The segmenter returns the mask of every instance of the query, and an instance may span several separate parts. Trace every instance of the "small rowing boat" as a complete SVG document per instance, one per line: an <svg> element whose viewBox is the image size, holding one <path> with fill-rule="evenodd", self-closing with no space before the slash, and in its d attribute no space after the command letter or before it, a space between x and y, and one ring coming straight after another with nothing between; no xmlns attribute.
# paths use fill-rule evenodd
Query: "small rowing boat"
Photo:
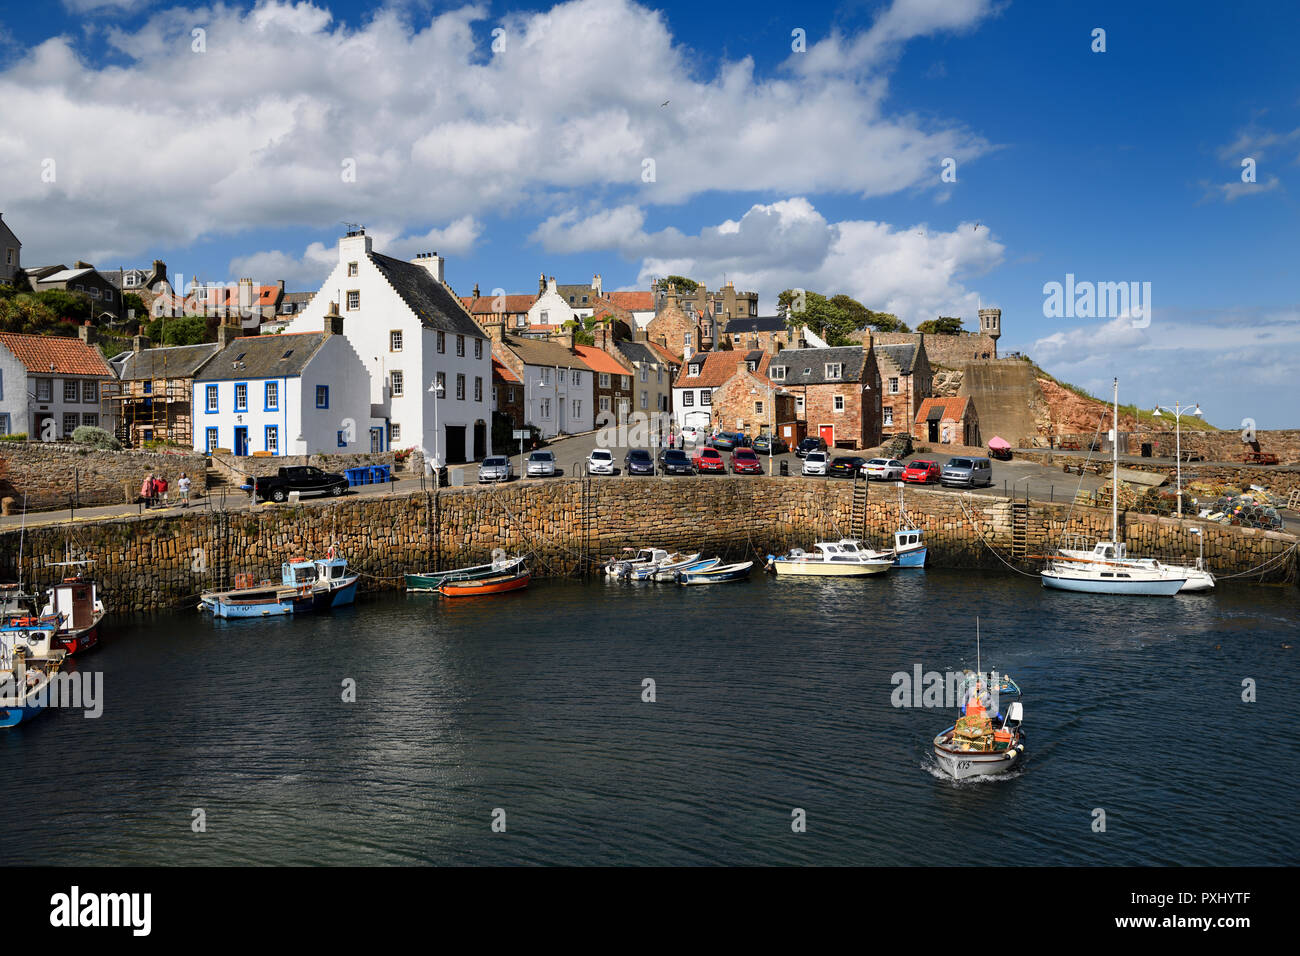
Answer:
<svg viewBox="0 0 1300 956"><path fill-rule="evenodd" d="M500 575L471 580L450 580L443 583L438 589L441 594L447 597L472 597L504 593L527 588L532 573L524 569L516 573Z"/></svg>
<svg viewBox="0 0 1300 956"><path fill-rule="evenodd" d="M723 583L747 579L753 566L753 561L719 565L707 569L694 571L676 571L677 582L682 585L699 585Z"/></svg>
<svg viewBox="0 0 1300 956"><path fill-rule="evenodd" d="M525 559L525 555L513 558L504 558L485 564L438 572L433 571L405 574L405 584L407 592L436 592L442 584L450 580L474 580L518 572Z"/></svg>
<svg viewBox="0 0 1300 956"><path fill-rule="evenodd" d="M672 573L700 563L700 554L697 552L690 555L672 554L656 563L630 568L626 572L623 576L638 581L654 579L658 580L660 574L668 573L668 579L672 580Z"/></svg>
<svg viewBox="0 0 1300 956"><path fill-rule="evenodd" d="M664 567L654 572L653 579L660 582L675 582L678 571L691 572L710 570L721 563L721 559L717 557L698 559L679 567Z"/></svg>

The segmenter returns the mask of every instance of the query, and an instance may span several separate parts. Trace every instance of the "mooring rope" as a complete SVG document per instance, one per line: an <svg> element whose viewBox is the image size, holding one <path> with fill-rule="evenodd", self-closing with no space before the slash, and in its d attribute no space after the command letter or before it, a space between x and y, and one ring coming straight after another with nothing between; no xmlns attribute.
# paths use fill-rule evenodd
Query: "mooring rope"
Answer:
<svg viewBox="0 0 1300 956"><path fill-rule="evenodd" d="M958 496L958 500L967 519L980 538L982 544L989 549L994 556L1011 570L1021 575L1033 578L1040 576L1035 573L1026 572L1008 562L986 539L977 522L967 509L967 505L962 496ZM965 497L969 496L969 491Z"/></svg>

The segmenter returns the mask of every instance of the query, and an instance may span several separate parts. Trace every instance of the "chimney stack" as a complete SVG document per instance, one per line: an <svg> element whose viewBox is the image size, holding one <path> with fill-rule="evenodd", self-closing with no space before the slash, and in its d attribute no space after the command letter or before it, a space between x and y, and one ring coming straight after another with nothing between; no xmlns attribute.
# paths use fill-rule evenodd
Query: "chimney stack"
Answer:
<svg viewBox="0 0 1300 956"><path fill-rule="evenodd" d="M231 325L224 322L218 326L217 333L217 339L218 345L222 348L229 346L236 338L240 337L241 329L237 326Z"/></svg>
<svg viewBox="0 0 1300 956"><path fill-rule="evenodd" d="M477 300L480 296L480 290L479 286L476 282L473 287L472 294L473 299Z"/></svg>
<svg viewBox="0 0 1300 956"><path fill-rule="evenodd" d="M150 347L150 340L145 336L137 333L132 340L132 349L134 353L138 353Z"/></svg>
<svg viewBox="0 0 1300 956"><path fill-rule="evenodd" d="M544 273L539 274L539 279L538 296L546 293L547 289L546 278Z"/></svg>
<svg viewBox="0 0 1300 956"><path fill-rule="evenodd" d="M337 335L343 335L343 317L339 314L337 302L331 301L328 310L323 320L323 330L326 336Z"/></svg>
<svg viewBox="0 0 1300 956"><path fill-rule="evenodd" d="M445 283L444 273L445 259L434 252L418 254L410 260L411 264L423 266L438 283Z"/></svg>
<svg viewBox="0 0 1300 956"><path fill-rule="evenodd" d="M498 321L486 322L482 326L489 340L495 343L502 343L504 340L506 323L503 319Z"/></svg>
<svg viewBox="0 0 1300 956"><path fill-rule="evenodd" d="M596 296L603 296L602 285L602 279L600 274L595 274L593 278L592 288Z"/></svg>
<svg viewBox="0 0 1300 956"><path fill-rule="evenodd" d="M81 341L87 344L94 344L95 338L95 330L90 320L86 320L82 325L78 327L78 335Z"/></svg>

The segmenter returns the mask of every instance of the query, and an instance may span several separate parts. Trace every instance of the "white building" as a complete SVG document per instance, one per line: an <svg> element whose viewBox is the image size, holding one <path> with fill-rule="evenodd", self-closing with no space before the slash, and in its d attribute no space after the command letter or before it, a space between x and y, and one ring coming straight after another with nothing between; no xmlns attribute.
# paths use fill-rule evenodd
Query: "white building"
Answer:
<svg viewBox="0 0 1300 956"><path fill-rule="evenodd" d="M334 314L325 332L237 337L205 365L193 379L193 448L204 453L221 447L242 456L261 451L276 456L316 454L348 454L385 449L372 444L372 434L383 434L384 421L371 419L370 387L364 364L342 332L342 319Z"/></svg>
<svg viewBox="0 0 1300 956"><path fill-rule="evenodd" d="M528 309L528 323L532 326L544 325L559 327L568 321L577 319L579 315L574 306L570 304L558 289L555 277L549 277L545 287ZM591 310L587 308L587 315L591 315Z"/></svg>
<svg viewBox="0 0 1300 956"><path fill-rule="evenodd" d="M524 420L539 429L545 438L590 431L595 428L595 374L579 352L572 347L572 334L559 339L533 339L505 334L503 322L488 327L496 358L522 382Z"/></svg>
<svg viewBox="0 0 1300 956"><path fill-rule="evenodd" d="M339 240L339 261L311 302L290 324L290 332L321 331L329 302L337 302L344 321L343 334L356 350L369 374L371 418L388 420L388 435L383 447L420 449L428 459L454 463L481 459L490 454L491 346L485 334L443 279L444 258L429 253L406 262L373 252L371 238L360 229Z"/></svg>
<svg viewBox="0 0 1300 956"><path fill-rule="evenodd" d="M102 412L102 386L114 378L110 368L97 349L79 338L9 333L0 333L0 434L26 433L30 440L53 441L71 437L72 432L81 425L100 427L112 431L116 424Z"/></svg>

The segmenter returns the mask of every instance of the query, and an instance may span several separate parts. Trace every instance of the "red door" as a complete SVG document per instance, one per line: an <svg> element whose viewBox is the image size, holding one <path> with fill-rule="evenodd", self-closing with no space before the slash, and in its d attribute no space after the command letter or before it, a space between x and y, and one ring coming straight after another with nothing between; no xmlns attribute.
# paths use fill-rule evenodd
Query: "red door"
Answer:
<svg viewBox="0 0 1300 956"><path fill-rule="evenodd" d="M819 435L826 444L828 449L834 447L834 424L823 424L819 426Z"/></svg>

